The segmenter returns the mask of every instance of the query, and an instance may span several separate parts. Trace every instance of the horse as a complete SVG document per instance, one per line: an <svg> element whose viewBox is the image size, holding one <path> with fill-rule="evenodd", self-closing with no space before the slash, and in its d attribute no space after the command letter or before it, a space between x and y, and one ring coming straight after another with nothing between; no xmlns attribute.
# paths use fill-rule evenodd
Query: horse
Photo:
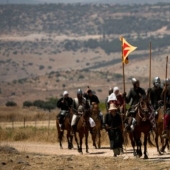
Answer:
<svg viewBox="0 0 170 170"><path fill-rule="evenodd" d="M80 116L78 118L76 125L76 127L75 140L77 144L78 152L82 153L83 155L82 148L83 139L84 135L85 137L86 153L88 153L88 134L90 127L89 120L90 114L90 110L84 110L83 114ZM79 137L79 139L78 141L76 133L78 133Z"/></svg>
<svg viewBox="0 0 170 170"><path fill-rule="evenodd" d="M134 130L131 135L135 142L137 149L136 148L136 153L137 157L141 157L142 156L141 143L141 133L144 133L144 159L148 159L147 152L147 143L150 131L152 130L151 122L150 118L151 119L152 110L149 103L149 96L147 95L143 95L145 96L141 96L138 104L136 110L137 108L135 117L136 121L136 125L134 129ZM155 145L149 140L149 144L153 146Z"/></svg>
<svg viewBox="0 0 170 170"><path fill-rule="evenodd" d="M164 107L160 107L157 109L158 115L157 115L155 120L156 120L157 129L156 130L156 134L155 141L157 145L157 150L161 156L161 152L164 152L166 145L165 147L165 143L167 146L168 142L167 139L165 142L164 139L160 136L162 136L163 128L164 111ZM158 138L160 138L161 144L162 146L160 150L159 151Z"/></svg>
<svg viewBox="0 0 170 170"><path fill-rule="evenodd" d="M68 149L72 149L73 147L72 140L73 138L71 125L71 121L73 114L71 110L67 112L66 111L66 115L63 121L63 131L61 131L61 129L59 125L59 121L56 117L56 126L58 134L58 137L60 148L63 149L62 142L63 137L64 133L64 130L68 131L67 132L67 137Z"/></svg>
<svg viewBox="0 0 170 170"><path fill-rule="evenodd" d="M157 135L159 135L161 139L161 141L162 147L160 151L163 152L165 152L166 145L169 151L169 147L170 135L170 131L168 128L167 132L166 130L167 136L166 138L162 138L162 133L164 129L163 127L164 121L163 120L165 119L164 110L164 105L162 108L158 110L158 119L157 117L158 120L157 121L159 122L158 126L159 130Z"/></svg>
<svg viewBox="0 0 170 170"><path fill-rule="evenodd" d="M97 103L93 103L92 106L91 112L91 116L95 123L96 124L95 129L95 133L93 134L92 135L93 146L97 149L97 147L98 145L99 150L101 147L101 134L100 132L102 128L102 124L99 116L99 107ZM96 144L96 139L97 141L97 145Z"/></svg>

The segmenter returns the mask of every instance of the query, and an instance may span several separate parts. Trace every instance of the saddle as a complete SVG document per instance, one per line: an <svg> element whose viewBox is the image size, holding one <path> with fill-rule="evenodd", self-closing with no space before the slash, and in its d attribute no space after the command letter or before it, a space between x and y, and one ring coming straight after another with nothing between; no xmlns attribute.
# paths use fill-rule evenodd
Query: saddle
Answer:
<svg viewBox="0 0 170 170"><path fill-rule="evenodd" d="M60 124L62 124L67 116L70 116L69 111L65 110L61 110L59 114L57 116L58 121L59 119Z"/></svg>

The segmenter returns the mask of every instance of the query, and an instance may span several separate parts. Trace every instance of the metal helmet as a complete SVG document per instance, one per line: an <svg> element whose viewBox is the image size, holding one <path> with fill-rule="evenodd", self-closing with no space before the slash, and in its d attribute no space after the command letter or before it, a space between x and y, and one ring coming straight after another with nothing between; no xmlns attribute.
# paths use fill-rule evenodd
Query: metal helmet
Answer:
<svg viewBox="0 0 170 170"><path fill-rule="evenodd" d="M135 78L132 78L132 84L134 85L138 82L140 81Z"/></svg>
<svg viewBox="0 0 170 170"><path fill-rule="evenodd" d="M164 82L164 85L168 85L166 86L170 85L170 79L168 78L166 78Z"/></svg>
<svg viewBox="0 0 170 170"><path fill-rule="evenodd" d="M113 88L109 88L109 92L108 90L109 94L109 95L113 93Z"/></svg>
<svg viewBox="0 0 170 170"><path fill-rule="evenodd" d="M159 77L155 77L153 80L153 85L157 87L160 87L161 83L161 81Z"/></svg>
<svg viewBox="0 0 170 170"><path fill-rule="evenodd" d="M80 95L78 94L82 95L83 93L81 89L78 89L77 91L77 95Z"/></svg>

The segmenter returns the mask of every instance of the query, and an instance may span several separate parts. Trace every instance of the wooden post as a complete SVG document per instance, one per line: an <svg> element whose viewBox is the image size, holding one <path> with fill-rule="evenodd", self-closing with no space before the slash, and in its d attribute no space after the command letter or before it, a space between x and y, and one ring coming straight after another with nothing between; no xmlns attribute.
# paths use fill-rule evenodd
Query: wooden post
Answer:
<svg viewBox="0 0 170 170"><path fill-rule="evenodd" d="M14 117L12 117L12 129L14 129Z"/></svg>
<svg viewBox="0 0 170 170"><path fill-rule="evenodd" d="M24 129L25 127L25 123L26 121L24 116L24 118Z"/></svg>
<svg viewBox="0 0 170 170"><path fill-rule="evenodd" d="M150 41L150 46L149 47L150 51L150 55L149 66L149 89L151 86L151 60L152 54L151 56L152 53L151 48L152 50L152 45Z"/></svg>
<svg viewBox="0 0 170 170"><path fill-rule="evenodd" d="M165 82L164 87L165 85L164 89L165 88L163 93L164 97L163 95L164 99L164 113L163 126L163 131L164 129L164 122L166 110L166 99L167 85L167 80L166 82L167 78L168 62L168 55L166 58L166 65L165 78Z"/></svg>
<svg viewBox="0 0 170 170"><path fill-rule="evenodd" d="M48 124L48 135L49 137L49 133L50 123L50 110L48 114L49 115Z"/></svg>

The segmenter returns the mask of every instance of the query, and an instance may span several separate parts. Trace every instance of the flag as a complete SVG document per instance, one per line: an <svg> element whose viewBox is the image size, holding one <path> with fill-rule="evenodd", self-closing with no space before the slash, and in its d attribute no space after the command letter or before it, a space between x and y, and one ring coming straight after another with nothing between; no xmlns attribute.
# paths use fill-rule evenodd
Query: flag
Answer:
<svg viewBox="0 0 170 170"><path fill-rule="evenodd" d="M122 37L120 37L120 41L122 42L122 61L124 64L128 64L129 60L128 62L128 55L138 47L135 47L131 45Z"/></svg>

